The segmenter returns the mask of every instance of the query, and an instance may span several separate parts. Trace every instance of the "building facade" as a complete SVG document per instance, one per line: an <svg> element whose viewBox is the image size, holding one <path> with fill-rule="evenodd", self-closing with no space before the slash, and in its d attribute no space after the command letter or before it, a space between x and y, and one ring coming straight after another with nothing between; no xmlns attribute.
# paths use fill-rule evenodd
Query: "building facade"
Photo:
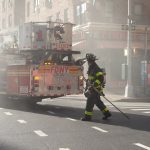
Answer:
<svg viewBox="0 0 150 150"><path fill-rule="evenodd" d="M25 4L26 9L26 13L25 15L26 17L25 22L33 22L40 21L38 22L45 21L55 21L57 20L65 22L70 22L74 23L73 14L73 7L72 0L56 0L58 1L52 0L26 0L26 6Z"/></svg>
<svg viewBox="0 0 150 150"><path fill-rule="evenodd" d="M0 0L0 42L2 46L5 45L9 45L10 42L12 42L13 36L17 36L17 31L16 27L20 26L19 25L24 23L25 19L25 0Z"/></svg>
<svg viewBox="0 0 150 150"><path fill-rule="evenodd" d="M127 60L126 51L128 39L128 27L127 23L128 15L128 0L26 0L23 6L24 0L1 0L1 15L0 13L1 23L0 27L2 31L9 28L17 25L21 22L20 19L24 20L24 22L31 22L54 21L71 22L75 25L73 31L73 48L82 52L82 56L85 56L85 53L94 53L100 59L96 62L106 69L107 75L107 89L121 89L124 91L127 81L126 74L127 76L127 66L126 68ZM150 0L131 0L131 8L132 32L131 49L132 47L132 59L134 67L133 76L133 83L138 91L146 92L145 89L149 89L150 85L150 69L149 65L150 61L150 19ZM5 4L8 7L12 7L12 9L4 8ZM13 4L15 7L10 6ZM4 12L7 10L7 13ZM11 21L11 17L12 19L12 24Z"/></svg>
<svg viewBox="0 0 150 150"><path fill-rule="evenodd" d="M25 19L25 0L0 0L0 12L1 10L0 17L0 27L1 31L5 31L5 30L9 31L8 30L17 26L23 23L24 23Z"/></svg>
<svg viewBox="0 0 150 150"><path fill-rule="evenodd" d="M85 50L88 52L94 52L99 59L98 63L106 68L107 76L107 87L110 89L115 89L119 91L120 89L124 90L127 83L127 57L126 51L128 39L128 28L127 24L128 16L128 1L120 0L104 0L82 1L77 0L76 3L75 16L75 20L78 25L74 29L74 44L76 48ZM134 68L132 75L133 82L135 89L135 95L147 94L149 93L150 83L149 78L150 74L149 70L150 56L150 38L149 29L150 22L148 18L150 17L150 0L131 0L131 4L132 30L132 40L129 42L131 43L133 68Z"/></svg>

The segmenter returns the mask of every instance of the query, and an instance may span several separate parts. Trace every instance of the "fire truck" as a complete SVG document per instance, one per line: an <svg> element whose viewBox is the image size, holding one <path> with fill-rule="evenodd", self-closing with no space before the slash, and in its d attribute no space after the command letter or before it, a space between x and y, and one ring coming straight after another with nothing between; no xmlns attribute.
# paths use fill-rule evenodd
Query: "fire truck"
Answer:
<svg viewBox="0 0 150 150"><path fill-rule="evenodd" d="M0 94L6 97L12 98L27 99L33 102L37 102L42 100L44 98L54 98L74 94L79 94L83 92L83 59L76 60L76 59L80 53L79 51L72 51L72 23L46 22L30 22L26 23L19 27L18 34L19 32L17 50L13 51L13 48L8 50L7 54L5 54L6 58L7 64L1 71L2 76L1 77L1 85Z"/></svg>

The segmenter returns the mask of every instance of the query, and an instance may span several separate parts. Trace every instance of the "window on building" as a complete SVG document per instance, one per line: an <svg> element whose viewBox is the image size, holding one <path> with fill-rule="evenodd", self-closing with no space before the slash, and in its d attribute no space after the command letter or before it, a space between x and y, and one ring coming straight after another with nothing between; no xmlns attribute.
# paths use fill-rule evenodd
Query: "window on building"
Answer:
<svg viewBox="0 0 150 150"><path fill-rule="evenodd" d="M2 28L5 29L6 27L6 21L3 17L2 22Z"/></svg>
<svg viewBox="0 0 150 150"><path fill-rule="evenodd" d="M112 17L113 15L113 13L114 5L112 0L105 0L105 17Z"/></svg>
<svg viewBox="0 0 150 150"><path fill-rule="evenodd" d="M67 7L64 11L64 22L68 22L68 9Z"/></svg>
<svg viewBox="0 0 150 150"><path fill-rule="evenodd" d="M80 24L80 13L81 15L80 10L80 5L77 5L76 8L76 24Z"/></svg>
<svg viewBox="0 0 150 150"><path fill-rule="evenodd" d="M30 15L30 2L28 2L27 5L27 17L31 16Z"/></svg>
<svg viewBox="0 0 150 150"><path fill-rule="evenodd" d="M86 22L86 18L87 4L86 3L82 3L82 4L76 6L76 18L77 24L82 24Z"/></svg>
<svg viewBox="0 0 150 150"><path fill-rule="evenodd" d="M81 24L86 22L86 13L87 7L86 3L82 3L81 6Z"/></svg>
<svg viewBox="0 0 150 150"><path fill-rule="evenodd" d="M8 0L8 5L11 9L12 5L12 0Z"/></svg>
<svg viewBox="0 0 150 150"><path fill-rule="evenodd" d="M35 6L38 7L39 5L39 0L35 0Z"/></svg>
<svg viewBox="0 0 150 150"><path fill-rule="evenodd" d="M8 26L11 27L12 25L12 15L10 14L8 18Z"/></svg>
<svg viewBox="0 0 150 150"><path fill-rule="evenodd" d="M5 12L6 8L6 0L3 0L2 3L2 11Z"/></svg>
<svg viewBox="0 0 150 150"><path fill-rule="evenodd" d="M53 1L51 0L45 0L45 7L50 8L52 8L52 5Z"/></svg>
<svg viewBox="0 0 150 150"><path fill-rule="evenodd" d="M80 16L80 8L79 4L76 8L76 15L79 16Z"/></svg>
<svg viewBox="0 0 150 150"><path fill-rule="evenodd" d="M82 3L84 4L81 4L81 12L83 15L86 11L86 3Z"/></svg>
<svg viewBox="0 0 150 150"><path fill-rule="evenodd" d="M56 20L59 20L60 18L60 12L57 12L56 16Z"/></svg>
<svg viewBox="0 0 150 150"><path fill-rule="evenodd" d="M137 3L134 5L134 14L138 16L141 16L143 12L143 4Z"/></svg>
<svg viewBox="0 0 150 150"><path fill-rule="evenodd" d="M39 7L39 0L34 0L34 12L36 12L38 7Z"/></svg>
<svg viewBox="0 0 150 150"><path fill-rule="evenodd" d="M48 0L49 3L52 4L52 0Z"/></svg>

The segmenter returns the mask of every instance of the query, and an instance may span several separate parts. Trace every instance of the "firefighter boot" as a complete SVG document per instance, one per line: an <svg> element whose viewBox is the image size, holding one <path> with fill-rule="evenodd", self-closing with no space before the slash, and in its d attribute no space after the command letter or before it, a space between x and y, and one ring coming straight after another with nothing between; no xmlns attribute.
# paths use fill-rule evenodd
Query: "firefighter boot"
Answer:
<svg viewBox="0 0 150 150"><path fill-rule="evenodd" d="M110 112L109 111L105 111L107 112L104 112L104 117L101 119L106 120L108 119L108 118L112 116Z"/></svg>
<svg viewBox="0 0 150 150"><path fill-rule="evenodd" d="M91 116L87 115L85 115L82 119L81 117L81 121L91 121Z"/></svg>

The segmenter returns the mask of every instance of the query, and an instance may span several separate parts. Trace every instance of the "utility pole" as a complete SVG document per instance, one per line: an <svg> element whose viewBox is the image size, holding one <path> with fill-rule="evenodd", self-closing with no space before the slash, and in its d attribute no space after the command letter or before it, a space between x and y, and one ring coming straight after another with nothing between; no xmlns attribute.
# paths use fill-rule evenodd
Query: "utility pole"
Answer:
<svg viewBox="0 0 150 150"><path fill-rule="evenodd" d="M132 43L132 20L133 22L132 18L131 9L132 8L131 4L131 0L128 0L128 30L127 45L127 51L128 49L127 58L127 84L125 90L125 97L133 97L135 96L133 82L133 62L132 58L133 54L132 46L131 41Z"/></svg>
<svg viewBox="0 0 150 150"><path fill-rule="evenodd" d="M145 60L144 65L145 63L144 68L144 92L145 96L147 93L146 88L147 90L148 75L147 68L148 60L147 62L148 48L148 26L145 26L145 53L144 58Z"/></svg>

